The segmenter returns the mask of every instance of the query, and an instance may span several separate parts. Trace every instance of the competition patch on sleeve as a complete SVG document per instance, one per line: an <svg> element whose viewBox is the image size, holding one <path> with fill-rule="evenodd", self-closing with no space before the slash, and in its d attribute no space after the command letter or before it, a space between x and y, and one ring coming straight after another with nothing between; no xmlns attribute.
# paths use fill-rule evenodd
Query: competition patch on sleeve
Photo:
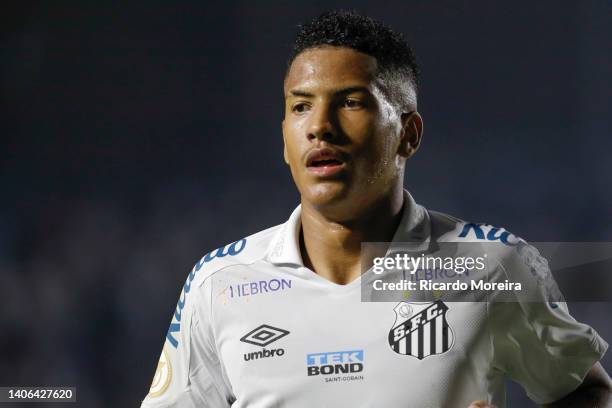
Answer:
<svg viewBox="0 0 612 408"><path fill-rule="evenodd" d="M165 345L162 351L162 353L158 362L157 368L155 372L149 393L149 397L158 397L164 394L171 382L172 378L172 370L171 361L169 357Z"/></svg>

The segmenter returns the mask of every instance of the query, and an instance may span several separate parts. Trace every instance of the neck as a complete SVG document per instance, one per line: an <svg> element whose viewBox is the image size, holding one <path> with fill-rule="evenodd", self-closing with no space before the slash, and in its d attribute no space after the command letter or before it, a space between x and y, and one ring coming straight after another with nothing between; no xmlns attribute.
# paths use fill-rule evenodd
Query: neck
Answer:
<svg viewBox="0 0 612 408"><path fill-rule="evenodd" d="M349 283L361 275L361 242L390 242L401 218L403 205L403 190L399 189L385 197L363 211L359 217L351 220L337 221L329 217L325 213L303 201L301 219L300 248L305 266L332 282L343 285Z"/></svg>

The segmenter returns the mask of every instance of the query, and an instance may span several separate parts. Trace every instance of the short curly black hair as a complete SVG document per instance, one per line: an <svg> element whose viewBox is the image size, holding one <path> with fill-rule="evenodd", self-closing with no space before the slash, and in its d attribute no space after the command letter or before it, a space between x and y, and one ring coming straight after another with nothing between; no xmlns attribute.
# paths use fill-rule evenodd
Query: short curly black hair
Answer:
<svg viewBox="0 0 612 408"><path fill-rule="evenodd" d="M320 15L308 23L298 26L298 31L287 66L287 73L296 57L301 53L309 49L327 46L347 47L371 56L375 58L377 62L380 76L386 84L386 94L404 110L416 110L416 98L419 74L419 70L414 52L401 34L393 31L381 22L352 11L331 11Z"/></svg>

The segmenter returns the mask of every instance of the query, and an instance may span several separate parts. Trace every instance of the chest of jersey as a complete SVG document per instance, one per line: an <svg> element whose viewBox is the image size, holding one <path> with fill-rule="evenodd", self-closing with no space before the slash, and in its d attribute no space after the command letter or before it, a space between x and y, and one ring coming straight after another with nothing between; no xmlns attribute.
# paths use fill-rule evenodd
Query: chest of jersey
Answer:
<svg viewBox="0 0 612 408"><path fill-rule="evenodd" d="M213 278L212 305L216 345L236 399L235 407L300 407L306 400L310 406L325 407L383 407L442 407L467 406L476 399L487 399L490 351L485 322L487 309L484 304L431 302L361 302L359 285L338 286L320 279L309 279L278 269L269 270L250 267Z"/></svg>

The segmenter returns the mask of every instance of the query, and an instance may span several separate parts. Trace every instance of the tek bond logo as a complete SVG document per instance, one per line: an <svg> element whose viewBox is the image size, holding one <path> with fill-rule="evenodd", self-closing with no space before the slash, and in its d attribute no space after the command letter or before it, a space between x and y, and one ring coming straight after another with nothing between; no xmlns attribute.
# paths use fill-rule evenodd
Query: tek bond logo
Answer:
<svg viewBox="0 0 612 408"><path fill-rule="evenodd" d="M350 350L346 351L341 351L314 353L307 354L307 376L329 376L332 378L325 378L325 382L337 382L346 381L363 380L363 375L356 375L364 370L364 350Z"/></svg>

